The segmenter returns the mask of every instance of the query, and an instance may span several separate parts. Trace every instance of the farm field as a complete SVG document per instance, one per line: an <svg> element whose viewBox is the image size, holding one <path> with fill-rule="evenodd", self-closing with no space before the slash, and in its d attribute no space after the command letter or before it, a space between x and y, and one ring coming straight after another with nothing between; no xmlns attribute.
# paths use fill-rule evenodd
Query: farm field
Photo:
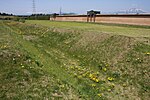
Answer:
<svg viewBox="0 0 150 100"><path fill-rule="evenodd" d="M18 99L53 100L120 100L148 100L150 97L150 26L138 26L124 25L104 24L84 23L74 22L62 22L48 21L32 20L28 20L24 23L12 21L0 21L0 91L0 98L3 100L14 99L14 100Z"/></svg>

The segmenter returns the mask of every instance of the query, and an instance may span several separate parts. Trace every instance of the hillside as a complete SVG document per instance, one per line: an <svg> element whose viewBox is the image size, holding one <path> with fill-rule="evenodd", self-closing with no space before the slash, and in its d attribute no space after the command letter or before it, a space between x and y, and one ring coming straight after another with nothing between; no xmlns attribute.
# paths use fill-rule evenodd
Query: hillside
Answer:
<svg viewBox="0 0 150 100"><path fill-rule="evenodd" d="M27 21L26 23L22 23L10 21L0 21L0 66L1 64L0 73L0 98L4 99L43 99L45 100L50 99L55 100L59 99L66 100L70 99L77 100L127 100L147 100L150 96L150 49L150 27L146 26L137 26L106 24L83 23L71 22L35 21Z"/></svg>

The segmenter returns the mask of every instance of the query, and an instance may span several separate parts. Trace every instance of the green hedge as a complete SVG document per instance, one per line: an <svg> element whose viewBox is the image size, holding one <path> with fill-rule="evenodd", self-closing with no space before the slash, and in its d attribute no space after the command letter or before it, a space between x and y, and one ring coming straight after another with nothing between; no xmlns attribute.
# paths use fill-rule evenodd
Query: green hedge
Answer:
<svg viewBox="0 0 150 100"><path fill-rule="evenodd" d="M50 16L31 16L27 18L30 20L49 20Z"/></svg>

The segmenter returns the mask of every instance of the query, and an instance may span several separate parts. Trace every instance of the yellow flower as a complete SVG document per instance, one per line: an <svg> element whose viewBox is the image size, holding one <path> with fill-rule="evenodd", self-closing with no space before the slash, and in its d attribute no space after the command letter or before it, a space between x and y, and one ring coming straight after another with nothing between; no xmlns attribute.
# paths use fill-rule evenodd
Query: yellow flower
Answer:
<svg viewBox="0 0 150 100"><path fill-rule="evenodd" d="M104 65L107 67L110 65L108 64Z"/></svg>
<svg viewBox="0 0 150 100"><path fill-rule="evenodd" d="M97 78L92 78L93 81L97 80L95 79Z"/></svg>
<svg viewBox="0 0 150 100"><path fill-rule="evenodd" d="M107 89L108 92L111 92L111 89Z"/></svg>
<svg viewBox="0 0 150 100"><path fill-rule="evenodd" d="M79 66L75 66L76 70L78 67Z"/></svg>
<svg viewBox="0 0 150 100"><path fill-rule="evenodd" d="M82 69L78 68L79 71Z"/></svg>
<svg viewBox="0 0 150 100"><path fill-rule="evenodd" d="M96 87L96 85L94 84L90 85L93 87Z"/></svg>
<svg viewBox="0 0 150 100"><path fill-rule="evenodd" d="M85 75L87 74L82 74L83 77L87 76Z"/></svg>
<svg viewBox="0 0 150 100"><path fill-rule="evenodd" d="M150 55L150 52L145 53L148 55Z"/></svg>
<svg viewBox="0 0 150 100"><path fill-rule="evenodd" d="M108 68L103 68L103 72L104 70L106 73L107 69Z"/></svg>
<svg viewBox="0 0 150 100"><path fill-rule="evenodd" d="M4 49L5 48L8 46L4 45Z"/></svg>
<svg viewBox="0 0 150 100"><path fill-rule="evenodd" d="M113 81L115 79L111 77L106 78L109 80L107 81Z"/></svg>
<svg viewBox="0 0 150 100"><path fill-rule="evenodd" d="M97 72L95 73L98 75L101 73Z"/></svg>
<svg viewBox="0 0 150 100"><path fill-rule="evenodd" d="M98 83L100 81L97 79L94 81Z"/></svg>
<svg viewBox="0 0 150 100"><path fill-rule="evenodd" d="M62 88L66 87L65 86L64 84L59 86Z"/></svg>
<svg viewBox="0 0 150 100"><path fill-rule="evenodd" d="M81 76L77 76L78 79L81 79L83 77Z"/></svg>
<svg viewBox="0 0 150 100"><path fill-rule="evenodd" d="M21 67L24 68L23 64Z"/></svg>
<svg viewBox="0 0 150 100"><path fill-rule="evenodd" d="M74 72L74 76L77 76L76 72L75 74Z"/></svg>
<svg viewBox="0 0 150 100"><path fill-rule="evenodd" d="M102 94L98 93L100 94L97 94L97 96L102 97Z"/></svg>
<svg viewBox="0 0 150 100"><path fill-rule="evenodd" d="M94 76L91 74L88 76L91 78Z"/></svg>
<svg viewBox="0 0 150 100"><path fill-rule="evenodd" d="M74 67L72 66L69 68L74 69Z"/></svg>

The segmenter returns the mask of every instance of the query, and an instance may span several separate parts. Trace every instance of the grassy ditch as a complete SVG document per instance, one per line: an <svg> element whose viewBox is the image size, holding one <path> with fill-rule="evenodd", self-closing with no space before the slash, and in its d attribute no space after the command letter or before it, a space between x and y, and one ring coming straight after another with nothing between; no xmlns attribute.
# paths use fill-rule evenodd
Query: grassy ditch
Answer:
<svg viewBox="0 0 150 100"><path fill-rule="evenodd" d="M127 99L131 100L138 99L148 99L149 95L150 87L149 81L150 51L150 38L149 34L150 30L149 28L126 27L119 26L90 24L86 23L66 22L33 21L27 21L26 23L22 23L10 21L1 21L0 24L1 37L0 38L1 47L0 62L1 67L0 80L0 97L3 99L68 99L82 100L84 99L105 100L116 100Z"/></svg>

